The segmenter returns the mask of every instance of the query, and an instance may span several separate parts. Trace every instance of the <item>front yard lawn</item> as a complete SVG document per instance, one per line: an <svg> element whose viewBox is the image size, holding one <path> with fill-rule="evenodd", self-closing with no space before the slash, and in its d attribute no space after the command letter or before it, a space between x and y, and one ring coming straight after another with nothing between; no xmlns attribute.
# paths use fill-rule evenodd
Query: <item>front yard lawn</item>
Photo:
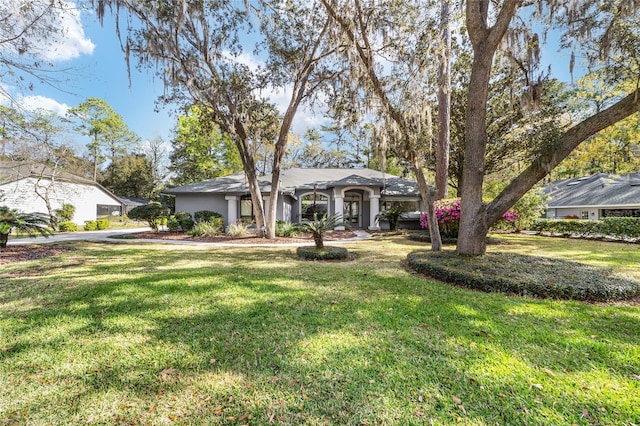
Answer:
<svg viewBox="0 0 640 426"><path fill-rule="evenodd" d="M56 257L2 265L0 271L0 424L281 424L420 425L425 424L512 425L631 425L640 423L640 307L632 304L609 305L534 299L468 290L429 280L402 268L407 253L425 246L401 236L378 236L373 240L346 245L356 260L334 263L298 261L293 248L208 248L160 245L78 243ZM498 236L506 243L489 249L524 254L536 253L613 268L639 278L640 251L638 246L520 236Z"/></svg>

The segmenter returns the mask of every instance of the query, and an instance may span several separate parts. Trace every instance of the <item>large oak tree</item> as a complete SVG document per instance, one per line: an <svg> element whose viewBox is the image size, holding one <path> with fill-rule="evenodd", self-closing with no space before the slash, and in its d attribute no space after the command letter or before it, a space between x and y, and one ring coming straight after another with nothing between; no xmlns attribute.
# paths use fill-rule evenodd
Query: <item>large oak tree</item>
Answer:
<svg viewBox="0 0 640 426"><path fill-rule="evenodd" d="M520 23L540 17L541 24L547 28L562 28L566 30L564 38L565 44L575 42L576 49L580 45L592 64L599 62L620 74L638 73L638 67L620 67L621 57L638 58L637 2L625 0L603 2L554 0L526 3L521 0L506 0L498 2L478 0L466 2L466 26L473 50L473 58L469 84L469 93L465 118L465 143L463 177L461 186L462 212L457 250L462 255L482 255L486 249L486 236L489 229L511 206L564 159L582 142L595 133L635 113L640 109L639 94L637 87L607 108L600 111L571 127L541 149L526 168L489 204L482 203L482 190L485 174L487 139L487 102L495 55L501 47L510 45L505 41L524 40L528 43L533 39L523 35L531 28L519 27ZM534 10L519 10L525 5L531 6L535 3L539 8ZM536 85L532 78L530 90L535 93ZM509 48L518 49L518 44L511 44ZM517 15L528 19L516 20Z"/></svg>
<svg viewBox="0 0 640 426"><path fill-rule="evenodd" d="M94 0L99 16L103 16L109 6L116 16L127 15L126 28L119 28L127 57L134 56L144 65L157 66L169 91L167 100L184 100L187 104L207 106L213 113L216 123L231 136L238 149L252 197L258 230L266 225L267 237L274 238L281 165L293 120L301 104L312 99L326 79L331 77L334 72L329 60L336 47L330 43L333 22L314 2L283 2L272 0L237 2L168 0L144 2L129 0ZM272 177L268 215L265 223L265 209L258 181L251 141L261 126L252 119L271 102L268 94L277 91L286 93L288 101L279 122L279 130L274 146ZM253 57L246 52L256 53L264 60L261 64Z"/></svg>

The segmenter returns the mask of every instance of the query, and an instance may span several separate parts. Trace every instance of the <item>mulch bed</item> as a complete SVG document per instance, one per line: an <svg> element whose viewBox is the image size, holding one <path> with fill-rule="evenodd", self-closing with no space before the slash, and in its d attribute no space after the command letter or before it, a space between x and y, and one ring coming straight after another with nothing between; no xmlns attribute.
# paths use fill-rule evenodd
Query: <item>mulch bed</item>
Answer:
<svg viewBox="0 0 640 426"><path fill-rule="evenodd" d="M160 231L162 232L145 232L132 234L137 239L172 240L176 241L211 242L217 243L244 244L275 244L306 243L313 242L312 234L304 234L294 238L277 237L274 239L258 238L255 234L250 234L240 237L233 237L226 235L222 235L210 237L194 237L182 232ZM328 231L324 233L324 242L337 241L352 238L357 235L348 229L343 231Z"/></svg>
<svg viewBox="0 0 640 426"><path fill-rule="evenodd" d="M12 245L0 250L0 264L4 264L39 259L54 256L66 252L75 250L75 248L50 244L45 245Z"/></svg>

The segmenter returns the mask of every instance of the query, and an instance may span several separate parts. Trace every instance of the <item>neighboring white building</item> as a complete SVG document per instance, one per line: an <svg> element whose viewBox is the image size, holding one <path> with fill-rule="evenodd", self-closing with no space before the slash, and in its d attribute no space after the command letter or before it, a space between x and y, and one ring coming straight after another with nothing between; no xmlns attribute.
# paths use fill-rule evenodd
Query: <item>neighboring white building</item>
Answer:
<svg viewBox="0 0 640 426"><path fill-rule="evenodd" d="M606 217L640 217L640 173L633 173L621 175L599 173L590 176L568 179L549 183L544 186L545 191L550 198L545 217L561 219L571 218L597 220Z"/></svg>
<svg viewBox="0 0 640 426"><path fill-rule="evenodd" d="M414 225L418 224L422 204L416 182L374 170L362 168L358 169L291 168L282 171L280 177L280 193L278 198L277 219L296 223L304 219L312 219L314 211L320 214L338 214L354 228L379 229L381 225L377 218L378 213L393 205L402 205L407 212L414 212L413 219ZM200 210L210 210L223 214L226 225L241 220L250 223L254 218L252 204L248 186L244 173L240 173L164 190L164 193L175 197L175 211L185 211L192 214ZM271 197L271 174L258 178L266 210Z"/></svg>
<svg viewBox="0 0 640 426"><path fill-rule="evenodd" d="M72 204L76 210L72 221L82 226L85 221L91 220L112 215L121 215L123 206L122 201L99 184L90 180L42 164L30 162L0 162L0 204L26 213L38 212L47 214L61 208L63 204Z"/></svg>

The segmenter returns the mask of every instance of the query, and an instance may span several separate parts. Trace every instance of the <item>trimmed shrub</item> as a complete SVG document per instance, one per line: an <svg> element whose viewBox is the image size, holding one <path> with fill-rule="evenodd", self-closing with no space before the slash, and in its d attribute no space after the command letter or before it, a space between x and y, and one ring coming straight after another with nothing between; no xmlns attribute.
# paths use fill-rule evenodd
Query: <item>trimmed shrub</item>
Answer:
<svg viewBox="0 0 640 426"><path fill-rule="evenodd" d="M416 271L446 282L487 292L499 292L544 298L607 302L632 298L640 295L640 281L614 275L607 269L556 259L505 253L488 253L484 256L472 257L460 256L454 251L448 250L439 252L427 251L414 251L407 256L408 265Z"/></svg>
<svg viewBox="0 0 640 426"><path fill-rule="evenodd" d="M177 211L174 216L175 218L178 222L181 229L186 232L192 229L195 223L190 213L182 211Z"/></svg>
<svg viewBox="0 0 640 426"><path fill-rule="evenodd" d="M224 229L224 223L222 218L218 218L214 217L209 220L205 221L200 221L196 222L192 229L188 232L190 236L197 237L207 237L216 236L222 234Z"/></svg>
<svg viewBox="0 0 640 426"><path fill-rule="evenodd" d="M621 238L627 237L630 238L640 238L640 218L626 217L608 217L610 218L605 218L599 221L598 228L601 234L605 235L609 235Z"/></svg>
<svg viewBox="0 0 640 426"><path fill-rule="evenodd" d="M280 221L280 220L276 222L275 236L288 238L295 237L299 234L297 226L289 222L285 221Z"/></svg>
<svg viewBox="0 0 640 426"><path fill-rule="evenodd" d="M84 228L85 231L93 231L97 230L97 225L96 221L92 220L87 220L89 221L85 221Z"/></svg>
<svg viewBox="0 0 640 426"><path fill-rule="evenodd" d="M454 199L444 199L435 201L434 206L436 219L438 223L441 238L446 239L457 239L461 214L460 199L456 198ZM518 213L513 210L507 210L499 221L503 229L514 229L513 225L519 218ZM426 213L422 213L420 223L422 228L428 229L428 223Z"/></svg>
<svg viewBox="0 0 640 426"><path fill-rule="evenodd" d="M132 219L146 221L154 231L158 231L160 225L166 224L166 221L169 216L170 212L168 208L163 206L157 202L152 202L148 204L136 207L130 210L128 216Z"/></svg>
<svg viewBox="0 0 640 426"><path fill-rule="evenodd" d="M530 230L542 233L557 234L565 236L590 237L607 236L623 239L628 238L640 238L640 218L624 217L611 217L596 221L592 220L564 219L539 219L533 223Z"/></svg>
<svg viewBox="0 0 640 426"><path fill-rule="evenodd" d="M59 223L58 226L60 232L74 232L78 231L78 226L76 223L68 221L64 221Z"/></svg>
<svg viewBox="0 0 640 426"><path fill-rule="evenodd" d="M223 220L223 216L219 213L214 211L204 210L202 211L198 211L194 213L194 216L195 222L199 222L208 221L213 218L218 218Z"/></svg>
<svg viewBox="0 0 640 426"><path fill-rule="evenodd" d="M348 258L349 254L347 249L343 247L325 246L320 249L314 246L302 246L297 248L296 252L299 258L306 260L319 260L323 261L328 260L343 260Z"/></svg>
<svg viewBox="0 0 640 426"><path fill-rule="evenodd" d="M428 232L413 232L406 235L409 240L427 243L431 243L431 238ZM457 244L457 238L442 237L441 240L442 244Z"/></svg>
<svg viewBox="0 0 640 426"><path fill-rule="evenodd" d="M180 224L178 220L175 216L174 217L173 215L168 218L167 223L167 227L170 231L175 232L179 230L180 228Z"/></svg>
<svg viewBox="0 0 640 426"><path fill-rule="evenodd" d="M103 230L108 229L112 226L111 225L108 219L104 218L103 218L96 220L96 228L99 230Z"/></svg>
<svg viewBox="0 0 640 426"><path fill-rule="evenodd" d="M238 222L233 224L229 225L227 233L231 236L234 237L240 237L245 236L249 233L248 230L248 226L242 222Z"/></svg>

